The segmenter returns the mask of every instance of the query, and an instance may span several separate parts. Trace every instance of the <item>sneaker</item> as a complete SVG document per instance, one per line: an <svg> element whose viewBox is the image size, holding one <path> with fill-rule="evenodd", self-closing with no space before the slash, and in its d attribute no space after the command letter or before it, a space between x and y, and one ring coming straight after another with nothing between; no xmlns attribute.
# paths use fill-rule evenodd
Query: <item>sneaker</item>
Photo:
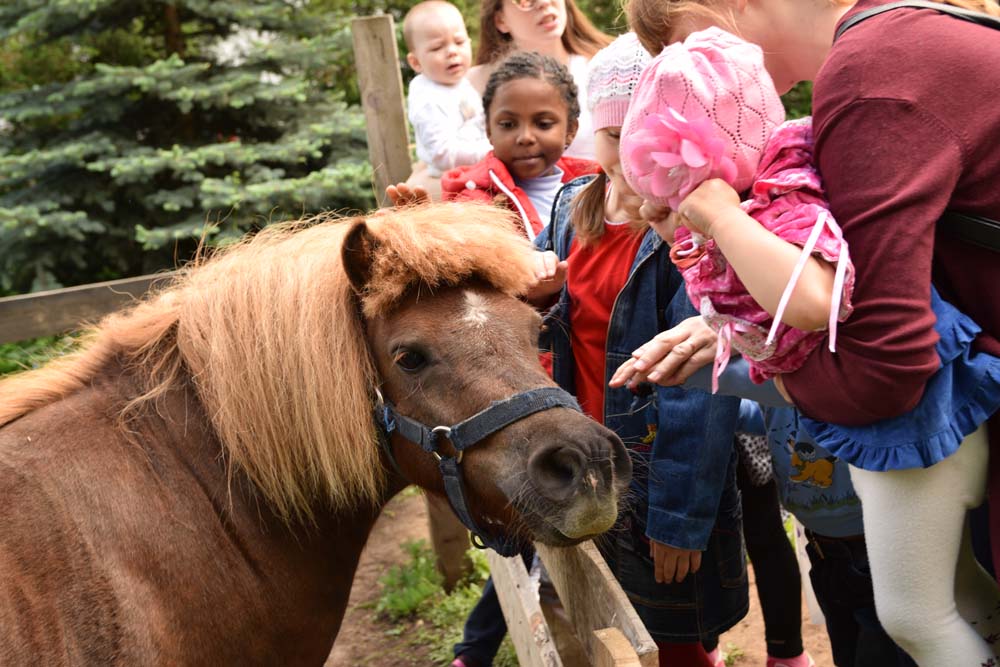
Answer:
<svg viewBox="0 0 1000 667"><path fill-rule="evenodd" d="M464 654L461 654L455 658L449 667L483 667L483 663L479 660Z"/></svg>
<svg viewBox="0 0 1000 667"><path fill-rule="evenodd" d="M791 658L775 658L768 655L766 667L815 667L815 663L808 653L805 651L797 657Z"/></svg>
<svg viewBox="0 0 1000 667"><path fill-rule="evenodd" d="M714 667L726 667L725 660L720 648L716 647L715 649L707 653L708 660L712 665Z"/></svg>

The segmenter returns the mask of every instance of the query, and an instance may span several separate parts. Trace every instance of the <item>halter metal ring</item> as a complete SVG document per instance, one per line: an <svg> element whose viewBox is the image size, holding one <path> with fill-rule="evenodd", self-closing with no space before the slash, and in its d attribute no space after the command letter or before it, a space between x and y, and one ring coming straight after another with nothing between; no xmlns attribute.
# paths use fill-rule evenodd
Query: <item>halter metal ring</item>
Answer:
<svg viewBox="0 0 1000 667"><path fill-rule="evenodd" d="M451 432L451 428L447 426L437 426L430 430L435 437L435 445L441 437L447 438L450 437ZM455 459L457 463L461 462L463 455L463 450L458 450ZM437 451L432 451L432 452L439 462L442 458Z"/></svg>

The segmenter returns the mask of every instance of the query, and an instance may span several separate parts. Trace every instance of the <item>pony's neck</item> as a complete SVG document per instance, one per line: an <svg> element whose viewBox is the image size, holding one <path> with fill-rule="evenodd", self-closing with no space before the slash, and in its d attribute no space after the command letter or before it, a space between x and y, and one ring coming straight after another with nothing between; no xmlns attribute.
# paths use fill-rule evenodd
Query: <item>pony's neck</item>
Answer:
<svg viewBox="0 0 1000 667"><path fill-rule="evenodd" d="M223 568L216 566L223 554L203 553L204 586L213 591L213 579L222 578L230 583L225 588L214 582L219 613L237 612L231 618L233 637L253 631L255 656L244 655L245 662L288 662L290 656L308 656L300 661L322 664L331 649L347 606L354 573L371 529L386 502L402 487L395 478L387 487L384 499L334 511L320 507L314 508L312 525L290 524L279 518L243 473L229 470L224 448L215 435L201 405L190 390L176 389L165 396L136 425L136 432L144 441L143 431L175 434L164 443L211 501L212 517L192 517L190 521L213 527L211 534L198 536L204 544L219 544L231 563Z"/></svg>

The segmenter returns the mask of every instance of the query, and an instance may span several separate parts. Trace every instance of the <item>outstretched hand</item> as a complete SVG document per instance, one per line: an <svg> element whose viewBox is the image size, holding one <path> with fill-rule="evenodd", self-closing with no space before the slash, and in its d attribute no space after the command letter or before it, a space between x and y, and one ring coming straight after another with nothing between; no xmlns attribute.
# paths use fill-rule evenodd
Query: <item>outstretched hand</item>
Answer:
<svg viewBox="0 0 1000 667"><path fill-rule="evenodd" d="M702 560L702 552L697 550L689 550L677 548L650 540L650 555L654 562L654 578L659 583L683 582L687 575L696 573L700 568Z"/></svg>
<svg viewBox="0 0 1000 667"><path fill-rule="evenodd" d="M428 203L431 201L430 197L426 189L421 186L411 186L406 183L399 183L395 185L390 185L386 187L386 194L392 202L394 207L400 207Z"/></svg>
<svg viewBox="0 0 1000 667"><path fill-rule="evenodd" d="M646 381L665 386L681 385L695 372L714 360L717 336L699 315L687 319L671 329L660 333L632 353L632 358L623 363L614 373L609 383L611 387L635 387Z"/></svg>
<svg viewBox="0 0 1000 667"><path fill-rule="evenodd" d="M561 290L566 281L568 270L568 261L560 260L557 254L548 250L535 253L535 275L536 281L524 296L527 301L537 307L546 307L555 295Z"/></svg>

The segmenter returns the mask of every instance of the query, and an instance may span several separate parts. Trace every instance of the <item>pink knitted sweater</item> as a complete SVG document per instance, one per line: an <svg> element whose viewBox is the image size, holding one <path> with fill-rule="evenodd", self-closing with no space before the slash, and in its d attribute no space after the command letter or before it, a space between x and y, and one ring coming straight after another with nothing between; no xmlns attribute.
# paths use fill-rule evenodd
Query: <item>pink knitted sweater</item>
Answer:
<svg viewBox="0 0 1000 667"><path fill-rule="evenodd" d="M829 334L831 351L834 347L836 323L850 315L855 273L839 228L829 211L819 174L814 166L811 118L786 122L775 129L764 151L750 189L750 196L740 207L762 225L783 239L803 247L803 253L776 313L778 322L755 301L712 240L705 243L699 256L678 257L677 251L692 247L691 232L685 228L677 228L673 255L684 277L689 298L710 326L719 333L715 372L716 376L723 370L733 346L748 360L752 380L758 384L777 374L794 371L802 365L807 357ZM816 254L837 267L833 306L827 331L802 331L780 322L780 317L809 254Z"/></svg>

